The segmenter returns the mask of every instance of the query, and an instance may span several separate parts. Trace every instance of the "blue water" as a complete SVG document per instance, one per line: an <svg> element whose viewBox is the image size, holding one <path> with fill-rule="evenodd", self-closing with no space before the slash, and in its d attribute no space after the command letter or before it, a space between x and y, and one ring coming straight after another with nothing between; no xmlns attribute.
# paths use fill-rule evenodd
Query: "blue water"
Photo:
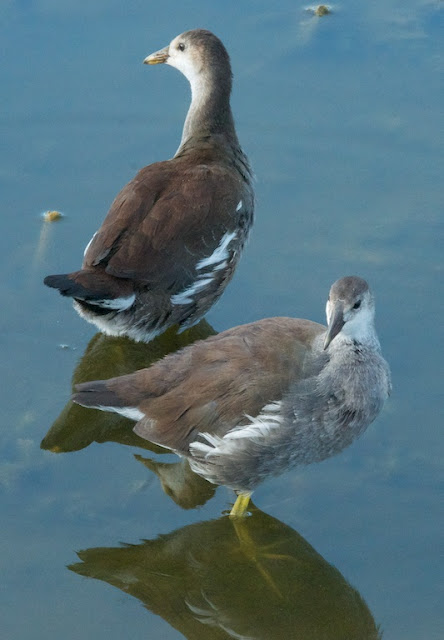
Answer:
<svg viewBox="0 0 444 640"><path fill-rule="evenodd" d="M0 149L1 237L1 365L0 507L1 529L0 636L6 640L104 638L251 638L356 639L437 640L443 637L442 548L443 406L442 377L443 251L442 128L443 6L439 0L347 2L332 6L332 14L319 19L289 0L273 7L269 2L140 1L7 0L0 5L1 78ZM155 344L137 349L127 341L106 341L74 313L68 301L41 285L44 275L78 268L83 249L118 191L142 166L175 154L189 100L187 81L173 68L142 66L142 59L184 30L198 26L211 29L224 41L231 55L235 81L233 107L239 136L257 175L257 219L251 238L232 284L190 339L263 317L278 315L300 316L323 322L325 300L331 282L351 273L368 278L376 294L378 332L393 374L394 392L382 414L359 441L336 458L264 483L253 495L257 509L239 531L222 515L234 498L229 491L192 480L173 455L138 447L129 422L68 405L72 380L111 375L145 365L180 343L170 333ZM56 208L66 215L60 223L44 224L40 212Z"/></svg>

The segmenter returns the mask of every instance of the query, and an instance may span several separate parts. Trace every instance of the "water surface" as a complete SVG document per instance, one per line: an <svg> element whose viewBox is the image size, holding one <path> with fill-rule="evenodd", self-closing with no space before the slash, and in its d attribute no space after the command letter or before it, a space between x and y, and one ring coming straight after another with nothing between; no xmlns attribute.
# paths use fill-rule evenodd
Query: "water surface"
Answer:
<svg viewBox="0 0 444 640"><path fill-rule="evenodd" d="M443 474L442 395L443 204L442 189L442 1L419 0L342 3L321 20L291 1L243 3L105 1L8 0L0 6L1 82L2 87L0 181L4 232L0 236L2 316L0 510L2 526L1 635L9 640L132 638L377 638L408 640L442 638L442 478ZM235 80L233 106L239 136L257 175L257 217L253 233L235 277L219 303L186 340L267 316L288 315L322 321L329 284L342 275L355 274L368 278L377 296L377 328L393 373L394 391L384 411L359 441L336 458L264 483L254 494L255 510L245 527L235 530L222 515L234 499L230 491L200 482L174 456L140 444L127 421L69 406L71 381L146 365L181 342L172 333L136 350L128 341L105 340L75 314L67 301L41 285L44 275L76 269L86 244L120 188L145 164L171 156L177 147L189 98L187 83L175 69L142 66L142 59L185 29L202 26L220 35L231 55ZM60 223L45 226L39 215L45 209L60 209L66 216Z"/></svg>

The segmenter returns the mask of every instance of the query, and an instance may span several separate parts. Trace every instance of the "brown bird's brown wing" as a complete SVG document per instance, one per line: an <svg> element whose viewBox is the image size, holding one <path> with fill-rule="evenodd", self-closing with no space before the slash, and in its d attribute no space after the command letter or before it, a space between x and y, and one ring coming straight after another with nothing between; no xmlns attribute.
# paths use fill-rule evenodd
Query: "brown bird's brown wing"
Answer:
<svg viewBox="0 0 444 640"><path fill-rule="evenodd" d="M232 170L217 163L200 164L186 163L186 158L178 158L148 166L141 170L131 182L126 185L116 198L104 222L92 241L85 255L83 268L104 265L108 274L121 278L129 278L149 286L162 288L174 294L190 285L196 279L196 265L199 260L212 254L219 244L224 234L235 229L243 212L235 211L244 191L243 181ZM252 209L252 203L244 203Z"/></svg>
<svg viewBox="0 0 444 640"><path fill-rule="evenodd" d="M136 424L135 431L143 438L178 451L187 453L190 444L201 431L221 436L237 425L248 421L247 415L256 416L267 403L281 400L291 384L306 376L306 353L316 336L326 330L324 326L308 321L286 318L274 318L240 326L194 344L166 357L149 368L129 375L97 383L86 383L79 385L74 400L87 406L103 406L136 407L146 415ZM97 391L87 398L90 390Z"/></svg>

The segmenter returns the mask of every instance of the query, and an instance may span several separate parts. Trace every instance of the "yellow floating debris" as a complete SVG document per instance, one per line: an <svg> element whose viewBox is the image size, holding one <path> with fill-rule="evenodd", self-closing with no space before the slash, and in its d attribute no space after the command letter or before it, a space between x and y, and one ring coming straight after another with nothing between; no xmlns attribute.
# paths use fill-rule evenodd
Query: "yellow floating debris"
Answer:
<svg viewBox="0 0 444 640"><path fill-rule="evenodd" d="M314 11L315 15L320 17L321 18L322 16L326 16L330 13L331 13L330 9L328 8L326 4L321 4L316 7Z"/></svg>
<svg viewBox="0 0 444 640"><path fill-rule="evenodd" d="M46 222L52 222L60 220L63 216L64 215L60 212L55 210L48 210L42 214L43 218Z"/></svg>
<svg viewBox="0 0 444 640"><path fill-rule="evenodd" d="M314 14L320 17L330 14L331 12L330 8L326 5L318 5L314 10Z"/></svg>

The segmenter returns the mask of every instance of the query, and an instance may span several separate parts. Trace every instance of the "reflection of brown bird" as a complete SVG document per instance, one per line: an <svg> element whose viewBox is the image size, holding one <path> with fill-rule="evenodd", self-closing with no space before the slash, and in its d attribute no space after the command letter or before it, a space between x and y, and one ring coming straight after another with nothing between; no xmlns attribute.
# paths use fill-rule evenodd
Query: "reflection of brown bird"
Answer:
<svg viewBox="0 0 444 640"><path fill-rule="evenodd" d="M235 638L262 640L293 639L376 640L380 637L371 613L360 595L333 566L327 563L296 531L253 507L251 517L236 522L236 527L226 518L193 524L154 539L114 548L92 548L78 553L80 562L69 567L78 574L104 581L139 599L149 610L160 616L189 640L231 640Z"/></svg>
<svg viewBox="0 0 444 640"><path fill-rule="evenodd" d="M215 333L214 329L203 319L198 324L180 333L174 326L147 344L136 343L125 337L112 337L97 333L90 341L72 376L72 386L92 378L119 376L132 372L136 368L146 367L165 355L184 347L199 339L201 340ZM69 401L42 440L41 447L54 453L76 451L88 446L93 442L105 443L109 441L150 450L161 453L167 450L142 438L134 433L132 429L133 423L119 414L95 414Z"/></svg>
<svg viewBox="0 0 444 640"><path fill-rule="evenodd" d="M333 284L327 304L328 329L307 319L273 318L234 328L166 357L151 367L126 376L78 385L73 400L81 405L119 413L138 421L134 431L148 440L170 448L189 458L192 469L215 484L223 484L241 492L231 514L243 515L247 507L250 493L265 477L283 472L290 465L301 465L323 460L347 447L378 415L390 390L389 367L382 357L374 325L374 300L366 281L356 277L346 277Z"/></svg>
<svg viewBox="0 0 444 640"><path fill-rule="evenodd" d="M181 71L191 83L192 101L184 126L181 144L173 159L147 166L117 195L103 223L86 248L81 270L73 273L47 276L45 284L74 299L74 306L81 316L109 335L126 335L137 341L148 341L177 322L184 328L198 321L220 296L233 275L253 220L254 195L249 164L238 142L230 105L232 79L229 57L221 41L209 31L198 29L178 35L167 47L147 57L145 62L149 64L167 63Z"/></svg>

